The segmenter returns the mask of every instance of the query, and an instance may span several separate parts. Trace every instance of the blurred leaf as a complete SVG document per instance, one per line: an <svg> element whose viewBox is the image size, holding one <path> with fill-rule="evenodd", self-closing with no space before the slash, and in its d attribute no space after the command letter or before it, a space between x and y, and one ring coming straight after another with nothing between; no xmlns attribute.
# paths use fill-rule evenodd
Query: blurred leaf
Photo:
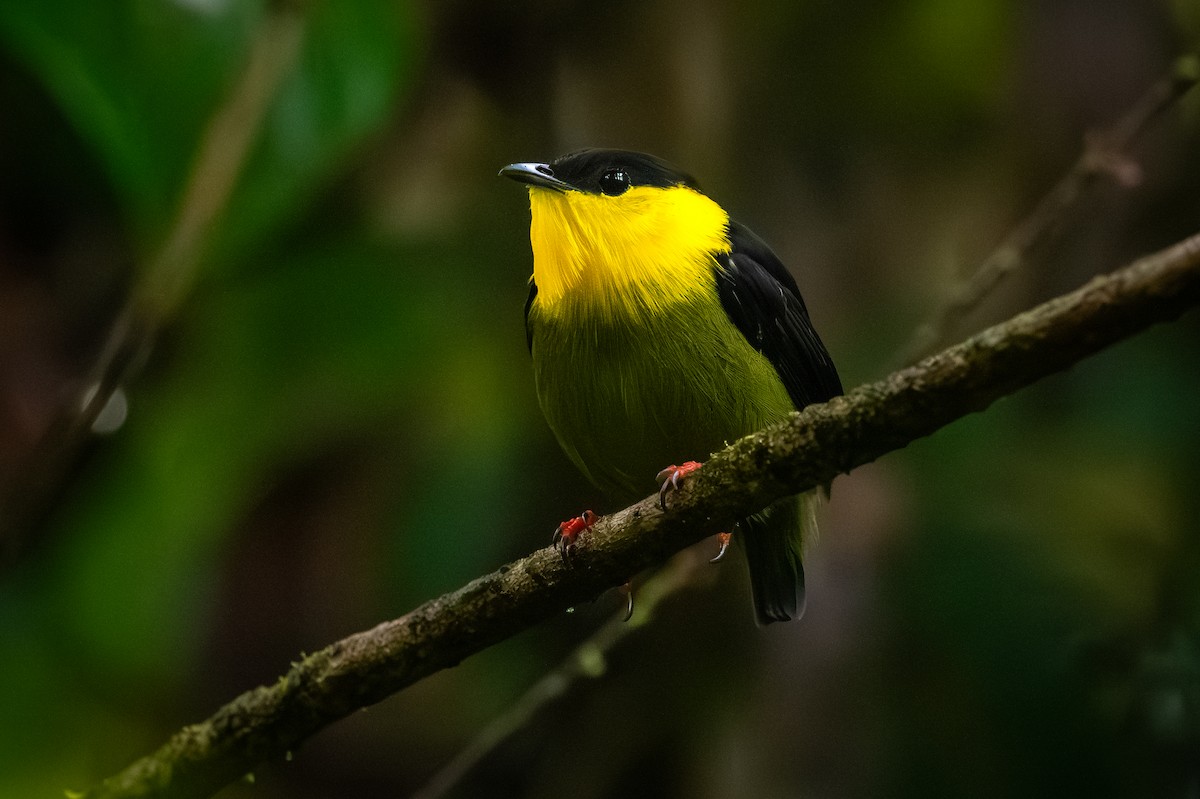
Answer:
<svg viewBox="0 0 1200 799"><path fill-rule="evenodd" d="M207 13L162 0L125 0L100 4L77 0L0 4L0 38L42 79L85 138L90 141L124 201L126 211L143 247L154 247L174 215L201 133L237 78L263 10L263 3L226 3ZM227 257L250 246L304 209L303 198L311 195L362 137L376 129L393 108L397 91L414 59L409 4L373 0L349 3L313 2L299 66L283 85L226 215L219 253Z"/></svg>
<svg viewBox="0 0 1200 799"><path fill-rule="evenodd" d="M93 4L84 0L0 3L0 39L41 78L82 135L91 142L125 204L131 222L144 240L155 238L169 221L202 127L240 65L261 8L261 3L229 3L218 15L206 16L164 0L121 0Z"/></svg>
<svg viewBox="0 0 1200 799"><path fill-rule="evenodd" d="M251 249L260 238L307 211L307 203L355 147L394 112L399 87L405 85L417 56L411 4L382 0L359 2L315 2L308 20L306 44L296 71L283 85L264 127L264 134L225 216L218 255L237 255Z"/></svg>

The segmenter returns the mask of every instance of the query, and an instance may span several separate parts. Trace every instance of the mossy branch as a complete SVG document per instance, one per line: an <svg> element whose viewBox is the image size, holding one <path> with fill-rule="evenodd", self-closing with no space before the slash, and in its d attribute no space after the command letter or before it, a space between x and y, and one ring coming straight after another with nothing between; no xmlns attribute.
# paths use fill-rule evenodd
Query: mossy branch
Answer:
<svg viewBox="0 0 1200 799"><path fill-rule="evenodd" d="M639 571L657 565L681 549L788 494L806 490L899 448L1116 342L1200 304L1200 233L993 327L960 344L828 403L807 408L786 422L747 437L715 455L673 496L669 512L660 511L654 496L599 521L571 566L547 547L370 630L350 636L300 660L275 683L242 694L203 722L185 727L159 749L82 795L89 798L146 796L201 797L244 775L264 760L283 756L329 724L620 584Z"/></svg>

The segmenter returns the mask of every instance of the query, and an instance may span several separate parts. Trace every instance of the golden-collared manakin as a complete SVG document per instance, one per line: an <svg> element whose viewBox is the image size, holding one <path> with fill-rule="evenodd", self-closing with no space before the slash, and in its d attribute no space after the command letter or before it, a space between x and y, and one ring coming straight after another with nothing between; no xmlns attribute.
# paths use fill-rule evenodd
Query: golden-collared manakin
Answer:
<svg viewBox="0 0 1200 799"><path fill-rule="evenodd" d="M652 492L656 473L669 482L727 443L787 417L792 411L842 393L841 383L828 352L815 331L795 280L769 246L703 193L694 179L654 156L622 150L588 149L562 156L550 163L515 163L500 172L529 186L533 272L524 314L537 396L550 427L572 462L614 502L630 503ZM737 537L746 552L756 616L760 624L797 618L804 612L803 543L815 533L815 492L783 500L739 523ZM566 531L572 537L592 520L584 515Z"/></svg>

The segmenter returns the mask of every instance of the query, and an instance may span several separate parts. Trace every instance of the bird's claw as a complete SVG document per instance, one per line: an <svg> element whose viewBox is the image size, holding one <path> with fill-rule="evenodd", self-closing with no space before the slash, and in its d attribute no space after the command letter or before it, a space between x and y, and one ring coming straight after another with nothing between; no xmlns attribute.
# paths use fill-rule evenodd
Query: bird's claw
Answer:
<svg viewBox="0 0 1200 799"><path fill-rule="evenodd" d="M716 556L709 560L710 563L717 563L723 560L726 554L732 535L730 532L721 532L716 534L719 545L719 550Z"/></svg>
<svg viewBox="0 0 1200 799"><path fill-rule="evenodd" d="M621 586L626 595L626 609L622 621L627 622L631 619L634 609L634 596L631 582L627 582Z"/></svg>
<svg viewBox="0 0 1200 799"><path fill-rule="evenodd" d="M581 515L560 523L553 533L552 544L559 553L564 563L569 564L577 550L577 540L580 535L593 527L598 519L597 514L590 510L585 510Z"/></svg>
<svg viewBox="0 0 1200 799"><path fill-rule="evenodd" d="M699 462L693 461L687 461L680 465L671 465L659 472L656 478L660 483L659 500L660 508L666 512L666 499L668 492L679 489L679 483L682 478L697 470L703 465Z"/></svg>

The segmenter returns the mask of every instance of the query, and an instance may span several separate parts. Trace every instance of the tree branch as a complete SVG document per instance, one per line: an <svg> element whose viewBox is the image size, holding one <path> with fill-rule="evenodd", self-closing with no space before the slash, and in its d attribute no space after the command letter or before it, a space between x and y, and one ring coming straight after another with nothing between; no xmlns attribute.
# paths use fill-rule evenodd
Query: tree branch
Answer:
<svg viewBox="0 0 1200 799"><path fill-rule="evenodd" d="M158 750L82 795L89 798L143 796L204 797L262 762L285 754L327 725L625 581L631 575L658 564L681 549L788 494L806 490L899 448L1155 323L1172 319L1200 301L1200 238L1199 234L993 327L950 349L821 405L810 406L783 423L740 440L714 456L674 495L669 512L659 510L656 495L599 521L571 566L551 548L543 549L370 630L350 636L302 659L274 684L257 688L234 699L205 721L183 728Z"/></svg>
<svg viewBox="0 0 1200 799"><path fill-rule="evenodd" d="M544 675L504 712L487 725L466 747L429 779L410 799L438 799L446 794L487 755L532 721L543 708L562 697L579 682L600 677L606 672L606 661L611 651L627 637L650 624L659 605L687 587L703 584L697 575L706 574L711 582L714 573L707 555L693 549L681 552L637 588L637 598L632 616L627 619L624 607L579 645L557 666Z"/></svg>

